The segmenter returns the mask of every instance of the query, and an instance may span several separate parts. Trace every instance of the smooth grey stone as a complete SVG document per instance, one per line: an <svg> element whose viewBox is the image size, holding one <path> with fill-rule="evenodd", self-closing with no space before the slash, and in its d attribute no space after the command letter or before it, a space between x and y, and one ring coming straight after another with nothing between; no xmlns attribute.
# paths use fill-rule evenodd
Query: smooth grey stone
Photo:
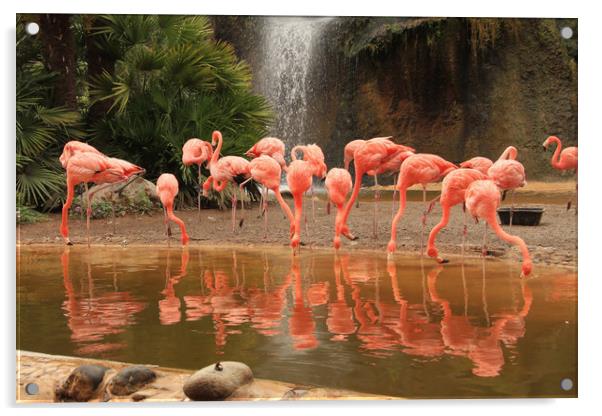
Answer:
<svg viewBox="0 0 602 416"><path fill-rule="evenodd" d="M85 402L91 399L94 395L98 387L101 383L108 368L97 365L83 365L74 369L62 385L55 390L55 399L58 401L66 401Z"/></svg>
<svg viewBox="0 0 602 416"><path fill-rule="evenodd" d="M183 390L186 396L194 401L211 401L224 400L240 387L253 381L253 374L250 368L245 364L240 362L226 361L210 365L196 372L184 383Z"/></svg>
<svg viewBox="0 0 602 416"><path fill-rule="evenodd" d="M111 380L109 386L109 390L113 395L124 396L129 395L137 391L142 387L156 379L156 373L152 370L144 366L131 366L121 369Z"/></svg>

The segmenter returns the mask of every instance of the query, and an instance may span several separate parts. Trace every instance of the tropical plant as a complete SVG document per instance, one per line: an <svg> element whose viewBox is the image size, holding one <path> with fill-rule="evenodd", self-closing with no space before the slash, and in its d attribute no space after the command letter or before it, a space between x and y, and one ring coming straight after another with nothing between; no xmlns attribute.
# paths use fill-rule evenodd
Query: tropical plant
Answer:
<svg viewBox="0 0 602 416"><path fill-rule="evenodd" d="M110 48L113 55L118 56L112 73L106 71L94 78L90 89L91 103L110 103L108 114L94 123L90 133L105 150L118 157L123 157L145 168L149 179L154 179L164 172L171 172L177 175L181 185L180 202L192 203L196 199L197 172L195 167L187 168L181 165L181 150L185 141L192 137L209 139L213 130L220 130L224 137L223 155L240 155L267 132L267 127L272 118L270 109L265 99L251 92L251 75L248 65L237 58L231 45L214 39L209 21L206 17L186 16L106 15L96 19L91 35L103 40L95 46Z"/></svg>
<svg viewBox="0 0 602 416"><path fill-rule="evenodd" d="M17 205L33 207L39 209L49 209L56 205L64 191L64 175L58 160L58 154L62 145L70 136L80 137L84 134L79 128L79 113L63 107L51 106L53 79L56 75L48 71L42 62L39 46L34 39L25 34L23 23L18 17L17 24L17 60L16 83L16 189Z"/></svg>

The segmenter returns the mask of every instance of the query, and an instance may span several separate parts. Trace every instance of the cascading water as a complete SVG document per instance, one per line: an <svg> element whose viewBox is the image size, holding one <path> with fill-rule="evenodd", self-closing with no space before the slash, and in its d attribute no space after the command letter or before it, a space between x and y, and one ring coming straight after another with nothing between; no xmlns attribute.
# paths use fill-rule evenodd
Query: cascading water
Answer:
<svg viewBox="0 0 602 416"><path fill-rule="evenodd" d="M276 116L275 122L270 132L273 136L281 138L286 143L287 153L296 144L311 143L313 138L308 134L310 122L308 118L308 110L311 105L311 99L317 84L312 79L312 66L316 59L325 59L320 54L320 43L321 35L328 24L334 18L294 17L271 17L266 19L263 31L261 70L256 73L256 87L259 93L265 96L272 105Z"/></svg>

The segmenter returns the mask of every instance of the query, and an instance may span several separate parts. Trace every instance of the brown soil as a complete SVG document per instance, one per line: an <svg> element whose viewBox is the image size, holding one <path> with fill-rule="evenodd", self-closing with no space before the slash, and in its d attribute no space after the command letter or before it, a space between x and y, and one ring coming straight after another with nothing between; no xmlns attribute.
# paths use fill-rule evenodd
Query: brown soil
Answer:
<svg viewBox="0 0 602 416"><path fill-rule="evenodd" d="M192 245L236 244L250 246L264 245L275 246L287 246L289 242L288 223L278 205L271 202L268 213L268 235L264 238L264 223L256 204L244 211L244 224L232 232L230 211L203 209L199 215L196 209L177 211L177 215L186 222ZM573 209L567 212L565 205L539 204L545 208L541 224L535 227L515 226L505 229L523 238L529 247L534 262L577 267L577 217ZM91 243L97 245L156 244L167 243L162 213L157 212L153 215L127 215L116 219L116 231L114 235L111 219L92 220L91 225ZM378 207L378 239L373 239L373 203L362 201L360 207L352 210L349 221L351 231L359 238L355 241L343 240L343 249L375 249L384 251L389 238L392 210L390 196L384 196ZM303 250L313 246L330 246L332 242L335 208L328 216L325 201L315 199L315 220L312 215L310 198L303 201L307 224L302 233ZM421 231L420 220L423 210L422 202L408 202L405 214L400 222L397 242L399 251L419 252L421 248ZM50 214L47 221L21 226L16 235L21 244L64 244L59 232L60 214ZM460 254L463 224L461 205L453 208L450 223L438 236L437 243L441 256ZM489 229L487 240L490 253L503 258L520 259L520 254L517 249L500 240ZM477 255L480 251L482 239L483 223L476 224L468 218L467 252ZM70 239L76 244L85 244L85 219L70 218ZM424 238L425 242L430 230L440 219L441 210L437 204L427 219ZM176 225L172 224L171 244L178 244L180 234ZM237 218L241 218L239 209Z"/></svg>

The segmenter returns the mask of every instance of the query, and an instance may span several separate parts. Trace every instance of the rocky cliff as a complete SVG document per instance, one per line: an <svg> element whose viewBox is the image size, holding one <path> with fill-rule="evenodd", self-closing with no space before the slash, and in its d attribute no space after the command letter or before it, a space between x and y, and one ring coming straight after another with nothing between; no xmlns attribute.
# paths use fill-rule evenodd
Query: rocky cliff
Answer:
<svg viewBox="0 0 602 416"><path fill-rule="evenodd" d="M324 148L329 166L342 165L343 147L350 139L392 135L399 142L413 146L420 152L436 153L456 162L478 155L495 158L511 143L519 148L519 159L524 163L530 179L559 178L549 165L550 153L543 152L541 145L547 135L559 135L568 146L577 144L577 19L407 18L335 18L317 41L320 52L310 67L311 95L308 108L309 132L300 142L315 142ZM213 17L216 36L233 43L240 55L250 63L255 72L267 70L257 57L261 51L264 17ZM567 40L560 37L560 27L572 27L573 37Z"/></svg>

